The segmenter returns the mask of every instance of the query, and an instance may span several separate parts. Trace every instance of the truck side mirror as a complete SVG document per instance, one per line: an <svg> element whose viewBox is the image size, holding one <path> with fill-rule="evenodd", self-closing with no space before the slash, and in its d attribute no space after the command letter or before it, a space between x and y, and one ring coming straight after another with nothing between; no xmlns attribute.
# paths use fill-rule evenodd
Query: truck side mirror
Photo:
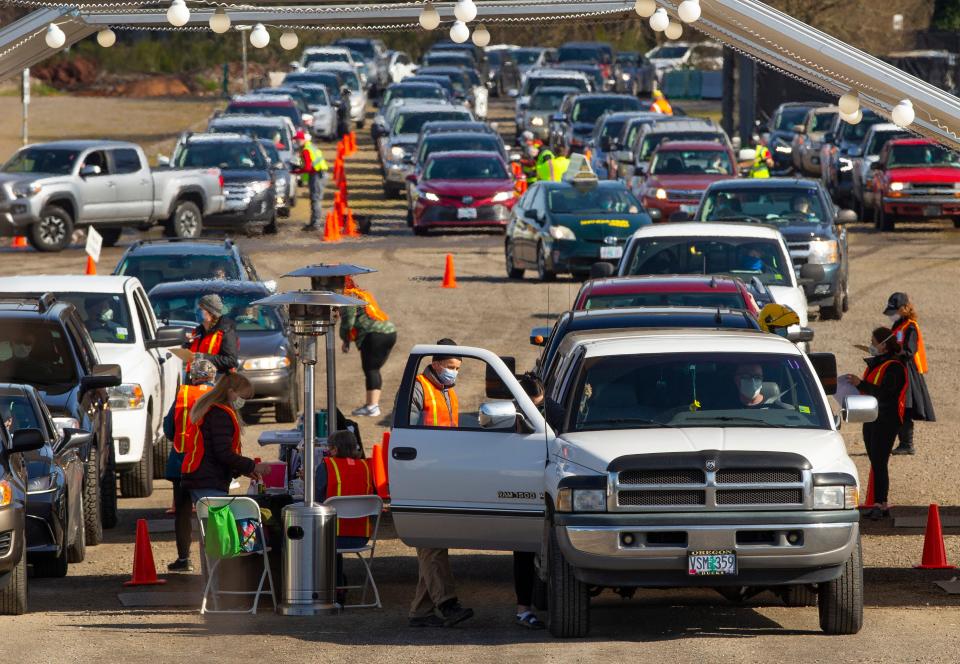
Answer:
<svg viewBox="0 0 960 664"><path fill-rule="evenodd" d="M550 337L552 330L548 327L534 327L530 333L530 344L536 346L545 347Z"/></svg>
<svg viewBox="0 0 960 664"><path fill-rule="evenodd" d="M787 332L787 339L794 343L810 343L814 338L814 330L808 327L801 327L800 329L794 332Z"/></svg>
<svg viewBox="0 0 960 664"><path fill-rule="evenodd" d="M40 430L32 428L30 429L19 429L13 433L12 440L11 452L16 453L22 453L41 449L45 444L45 439Z"/></svg>
<svg viewBox="0 0 960 664"><path fill-rule="evenodd" d="M837 223L842 225L843 224L847 224L854 223L858 221L858 217L855 211L848 209L841 209L837 216Z"/></svg>
<svg viewBox="0 0 960 664"><path fill-rule="evenodd" d="M484 429L496 430L511 429L515 428L517 417L517 410L515 404L511 401L493 401L481 404L478 416L480 427Z"/></svg>
<svg viewBox="0 0 960 664"><path fill-rule="evenodd" d="M835 354L829 353L809 353L808 357L827 395L837 394L837 366Z"/></svg>
<svg viewBox="0 0 960 664"><path fill-rule="evenodd" d="M878 161L877 162L873 162L870 166L870 170L875 171L881 171L885 170L885 168L884 164Z"/></svg>
<svg viewBox="0 0 960 664"><path fill-rule="evenodd" d="M810 263L803 265L800 271L800 280L804 282L815 283L824 281L826 277L824 269L822 265Z"/></svg>
<svg viewBox="0 0 960 664"><path fill-rule="evenodd" d="M81 167L79 173L80 177L87 177L99 175L101 172L101 168L96 165L85 165Z"/></svg>
<svg viewBox="0 0 960 664"><path fill-rule="evenodd" d="M843 403L841 409L841 417L844 422L849 423L866 423L875 421L878 416L878 404L877 400L874 396L866 395L849 395L843 399Z"/></svg>
<svg viewBox="0 0 960 664"><path fill-rule="evenodd" d="M175 326L165 326L158 329L154 339L145 341L145 347L149 349L168 347L182 346L186 342L188 330L185 327L173 325Z"/></svg>

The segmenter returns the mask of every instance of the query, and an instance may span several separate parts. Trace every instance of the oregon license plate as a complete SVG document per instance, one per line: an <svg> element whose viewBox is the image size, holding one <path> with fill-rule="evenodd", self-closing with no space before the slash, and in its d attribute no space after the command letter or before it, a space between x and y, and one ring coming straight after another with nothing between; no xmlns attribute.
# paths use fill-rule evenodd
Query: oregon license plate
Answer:
<svg viewBox="0 0 960 664"><path fill-rule="evenodd" d="M468 207L464 207L462 208L458 208L457 213L457 218L465 220L476 219L477 217L477 212L476 208Z"/></svg>
<svg viewBox="0 0 960 664"><path fill-rule="evenodd" d="M602 246L600 249L600 259L620 259L623 253L623 247L617 246Z"/></svg>
<svg viewBox="0 0 960 664"><path fill-rule="evenodd" d="M736 552L727 550L698 550L688 552L688 575L699 576L730 575L737 575L737 569Z"/></svg>
<svg viewBox="0 0 960 664"><path fill-rule="evenodd" d="M923 211L924 216L929 217L935 217L941 215L941 207L936 205L930 206L924 206Z"/></svg>

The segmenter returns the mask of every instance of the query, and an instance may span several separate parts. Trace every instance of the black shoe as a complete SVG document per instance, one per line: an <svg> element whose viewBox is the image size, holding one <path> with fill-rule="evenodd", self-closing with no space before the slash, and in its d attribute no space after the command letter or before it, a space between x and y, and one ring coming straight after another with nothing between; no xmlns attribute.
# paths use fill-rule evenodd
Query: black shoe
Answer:
<svg viewBox="0 0 960 664"><path fill-rule="evenodd" d="M445 625L444 621L433 613L422 617L410 617L408 621L408 627L444 627Z"/></svg>
<svg viewBox="0 0 960 664"><path fill-rule="evenodd" d="M306 232L315 231L319 231L321 227L317 224L305 224L301 229L302 231Z"/></svg>
<svg viewBox="0 0 960 664"><path fill-rule="evenodd" d="M900 445L892 451L892 455L915 455L917 450L912 446L908 446Z"/></svg>
<svg viewBox="0 0 960 664"><path fill-rule="evenodd" d="M190 559L179 559L167 565L168 572L194 572L194 567Z"/></svg>
<svg viewBox="0 0 960 664"><path fill-rule="evenodd" d="M472 609L463 607L455 599L438 608L443 617L443 627L451 627L472 617L474 613Z"/></svg>

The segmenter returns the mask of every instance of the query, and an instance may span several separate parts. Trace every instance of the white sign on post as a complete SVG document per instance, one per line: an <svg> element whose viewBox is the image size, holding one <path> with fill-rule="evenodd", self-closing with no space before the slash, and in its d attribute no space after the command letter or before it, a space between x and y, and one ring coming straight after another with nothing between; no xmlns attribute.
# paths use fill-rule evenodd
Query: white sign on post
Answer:
<svg viewBox="0 0 960 664"><path fill-rule="evenodd" d="M87 230L85 252L93 261L98 263L102 247L102 237L93 226L89 226Z"/></svg>

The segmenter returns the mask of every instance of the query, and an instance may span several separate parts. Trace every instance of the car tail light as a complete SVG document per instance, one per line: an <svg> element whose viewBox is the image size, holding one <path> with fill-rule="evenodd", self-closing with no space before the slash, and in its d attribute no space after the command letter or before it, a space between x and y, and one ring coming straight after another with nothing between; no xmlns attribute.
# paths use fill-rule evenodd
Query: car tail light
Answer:
<svg viewBox="0 0 960 664"><path fill-rule="evenodd" d="M224 186L224 178L222 174L223 173L221 173L218 178L221 191L223 190Z"/></svg>

